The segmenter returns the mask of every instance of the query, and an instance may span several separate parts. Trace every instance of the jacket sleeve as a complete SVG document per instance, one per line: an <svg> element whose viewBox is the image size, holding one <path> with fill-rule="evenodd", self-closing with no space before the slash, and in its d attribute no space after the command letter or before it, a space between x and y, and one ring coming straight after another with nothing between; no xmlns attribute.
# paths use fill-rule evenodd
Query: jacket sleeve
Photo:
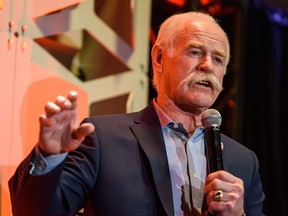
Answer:
<svg viewBox="0 0 288 216"><path fill-rule="evenodd" d="M244 202L245 207L245 211L247 216L251 215L252 216L259 216L264 215L263 210L263 205L265 197L262 186L262 183L259 171L259 163L256 155L251 151L252 156L254 164L254 173L253 173L249 187L245 187L245 204Z"/></svg>
<svg viewBox="0 0 288 216"><path fill-rule="evenodd" d="M9 181L9 186L13 216L44 215L75 215L83 206L86 199L95 183L98 167L98 163L99 155L94 141L96 140L95 133L93 133L85 139L78 149L69 153L67 157L64 161L51 171L43 175L33 176L28 172L31 168L30 163L34 155L34 149L22 162L18 167L14 174Z"/></svg>

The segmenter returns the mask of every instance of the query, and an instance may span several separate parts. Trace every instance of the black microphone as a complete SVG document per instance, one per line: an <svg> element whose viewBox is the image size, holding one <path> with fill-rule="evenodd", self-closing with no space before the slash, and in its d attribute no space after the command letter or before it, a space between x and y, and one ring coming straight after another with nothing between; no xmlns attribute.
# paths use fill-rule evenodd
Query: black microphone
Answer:
<svg viewBox="0 0 288 216"><path fill-rule="evenodd" d="M206 155L208 159L208 172L211 173L220 170L224 170L223 165L222 152L221 143L220 130L219 128L221 124L222 118L220 114L217 110L213 109L207 109L203 114L201 120L202 124L205 128L205 139Z"/></svg>

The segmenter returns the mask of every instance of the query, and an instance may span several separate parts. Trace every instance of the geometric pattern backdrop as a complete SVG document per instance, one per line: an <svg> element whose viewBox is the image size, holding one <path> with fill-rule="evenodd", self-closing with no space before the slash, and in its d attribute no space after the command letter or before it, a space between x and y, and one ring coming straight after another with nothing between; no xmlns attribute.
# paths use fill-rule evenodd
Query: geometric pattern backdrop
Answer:
<svg viewBox="0 0 288 216"><path fill-rule="evenodd" d="M30 0L0 0L0 94L1 108L0 117L1 121L0 132L1 141L0 146L0 216L11 215L11 207L8 186L7 182L14 172L16 167L31 150L37 142L39 128L38 123L38 116L44 112L43 107L47 100L52 100L59 94L66 95L68 91L72 89L78 91L79 95L78 105L79 109L78 121L89 115L94 115L137 111L147 105L149 81L148 75L149 67L149 35L151 0Z"/></svg>

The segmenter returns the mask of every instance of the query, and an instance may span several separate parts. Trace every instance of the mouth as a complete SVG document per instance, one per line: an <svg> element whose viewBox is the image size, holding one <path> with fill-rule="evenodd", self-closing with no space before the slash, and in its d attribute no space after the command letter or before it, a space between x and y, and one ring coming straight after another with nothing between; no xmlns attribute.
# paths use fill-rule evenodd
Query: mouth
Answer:
<svg viewBox="0 0 288 216"><path fill-rule="evenodd" d="M212 86L211 82L204 80L200 80L202 81L198 81L197 84L207 87L213 88L212 87Z"/></svg>

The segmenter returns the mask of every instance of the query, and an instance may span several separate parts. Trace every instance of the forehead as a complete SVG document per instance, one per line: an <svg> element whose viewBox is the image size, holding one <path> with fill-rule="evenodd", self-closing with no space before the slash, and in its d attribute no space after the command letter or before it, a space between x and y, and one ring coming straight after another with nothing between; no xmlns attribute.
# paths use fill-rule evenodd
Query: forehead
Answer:
<svg viewBox="0 0 288 216"><path fill-rule="evenodd" d="M202 43L216 47L221 50L228 52L228 40L225 33L219 26L214 23L206 21L190 21L186 20L186 21L179 25L178 28L178 33L176 39L179 42L185 46L189 45L189 43L199 43L199 45Z"/></svg>

